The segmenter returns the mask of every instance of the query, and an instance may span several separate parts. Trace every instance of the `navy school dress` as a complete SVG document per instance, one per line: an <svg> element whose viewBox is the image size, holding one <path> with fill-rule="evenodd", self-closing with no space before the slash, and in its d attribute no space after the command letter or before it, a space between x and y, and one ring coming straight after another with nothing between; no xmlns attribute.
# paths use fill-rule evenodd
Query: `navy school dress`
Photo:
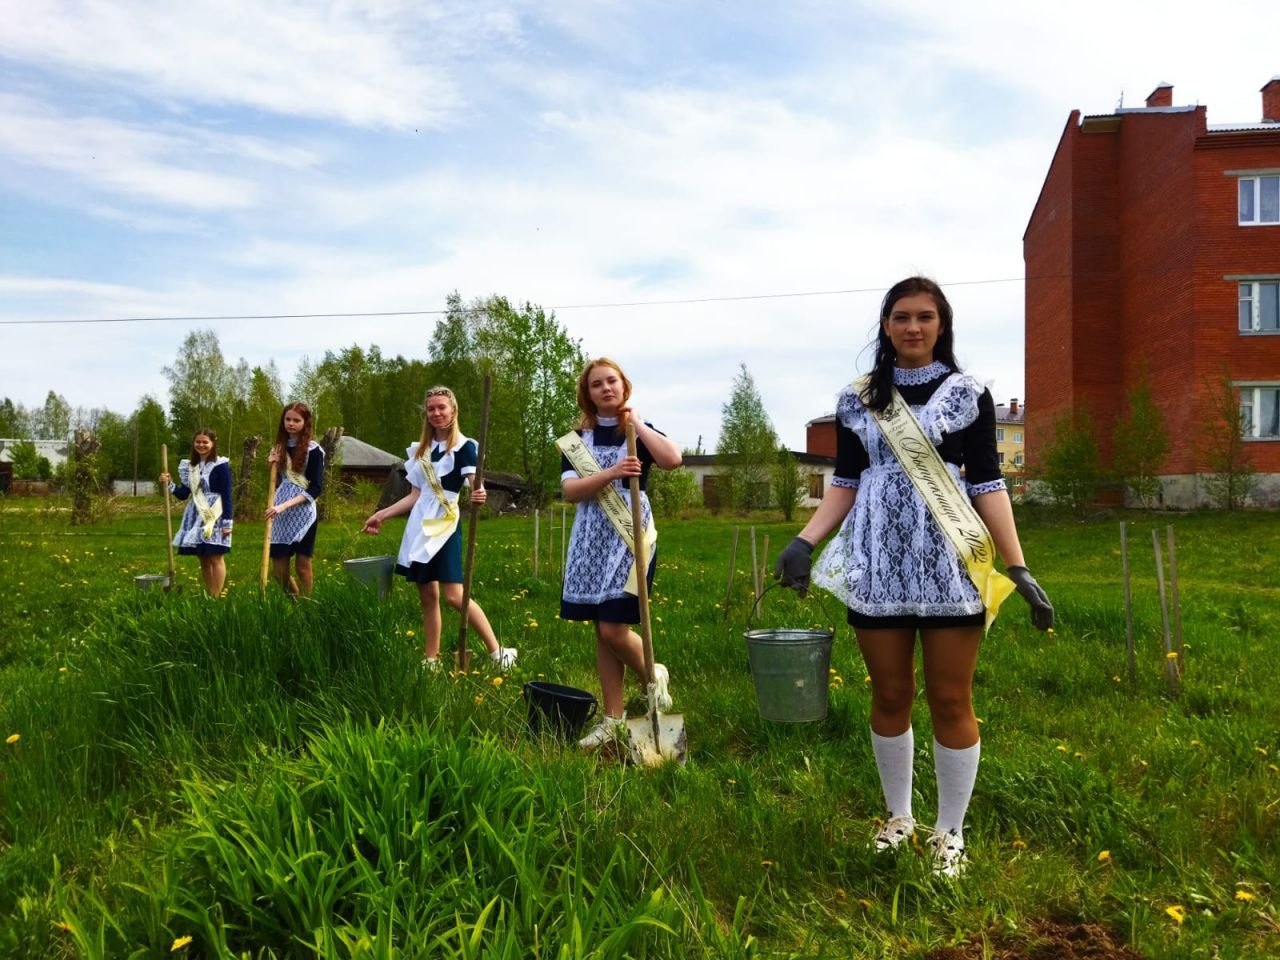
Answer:
<svg viewBox="0 0 1280 960"><path fill-rule="evenodd" d="M301 494L306 501L285 511L272 521L270 556L274 558L298 555L313 557L318 523L316 500L324 491L324 451L314 439L310 443L303 473L306 483L305 489L294 483L282 469L273 503L279 505ZM292 443L288 451L291 456L293 448Z"/></svg>
<svg viewBox="0 0 1280 960"><path fill-rule="evenodd" d="M417 443L407 449L406 476L409 483L420 491L404 531L395 571L412 583L463 583L461 522L442 545L430 543L422 531L422 520L443 517L444 511L425 476L424 469L434 469L447 498L455 504L464 482L476 472L478 448L474 440L461 436L452 449L446 449L444 441L432 441L430 453L430 468L414 455L417 449Z"/></svg>
<svg viewBox="0 0 1280 960"><path fill-rule="evenodd" d="M189 460L181 460L178 467L179 483L170 482L170 491L179 500L187 500L192 497L194 475L199 477L196 482L208 502L216 507L220 514L209 536L205 537L205 524L199 515L194 499L187 504L173 543L180 555L210 556L228 553L230 549L233 522L232 495L232 477L228 458L218 457L214 463L200 463L194 471Z"/></svg>

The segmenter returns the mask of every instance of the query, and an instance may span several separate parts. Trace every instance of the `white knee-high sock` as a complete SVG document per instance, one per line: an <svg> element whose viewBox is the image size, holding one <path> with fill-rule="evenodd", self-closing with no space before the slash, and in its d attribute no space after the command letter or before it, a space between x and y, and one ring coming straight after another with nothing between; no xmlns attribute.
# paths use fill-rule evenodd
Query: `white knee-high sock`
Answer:
<svg viewBox="0 0 1280 960"><path fill-rule="evenodd" d="M968 748L954 749L943 746L934 739L934 754L938 793L938 817L935 830L940 833L951 831L962 837L964 822L976 779L980 755L980 740Z"/></svg>
<svg viewBox="0 0 1280 960"><path fill-rule="evenodd" d="M914 744L913 729L909 726L904 733L893 737L883 737L872 731L871 737L876 763L887 808L891 816L912 816L912 783Z"/></svg>

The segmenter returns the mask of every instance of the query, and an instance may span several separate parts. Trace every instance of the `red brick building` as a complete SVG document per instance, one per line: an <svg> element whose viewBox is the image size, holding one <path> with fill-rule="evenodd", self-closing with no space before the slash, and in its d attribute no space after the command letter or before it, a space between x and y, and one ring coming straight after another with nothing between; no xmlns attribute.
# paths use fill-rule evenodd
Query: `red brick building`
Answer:
<svg viewBox="0 0 1280 960"><path fill-rule="evenodd" d="M1026 326L1027 463L1040 463L1056 417L1066 412L1089 411L1105 463L1110 463L1112 430L1132 386L1146 372L1155 398L1164 411L1173 447L1163 470L1163 500L1170 506L1192 506L1205 502L1202 476L1210 471L1204 434L1212 428L1210 381L1228 371L1238 395L1251 463L1261 476L1254 498L1258 503L1280 504L1280 76L1262 87L1262 121L1209 125L1205 106L1173 106L1173 87L1158 85L1142 108L1121 108L1110 114L1083 116L1072 110L1024 235Z"/></svg>

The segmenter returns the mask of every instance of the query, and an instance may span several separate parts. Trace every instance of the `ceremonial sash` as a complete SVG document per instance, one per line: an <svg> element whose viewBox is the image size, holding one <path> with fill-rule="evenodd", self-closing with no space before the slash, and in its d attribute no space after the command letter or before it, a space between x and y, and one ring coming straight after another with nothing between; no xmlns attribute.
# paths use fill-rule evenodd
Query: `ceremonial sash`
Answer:
<svg viewBox="0 0 1280 960"><path fill-rule="evenodd" d="M638 585L631 510L611 481L595 494L596 499L611 524L627 546L633 557L624 591L632 595L638 595ZM571 431L556 441L557 446L582 479L599 474L602 469L592 453L577 433ZM648 556L652 557L657 537L656 527L651 514L646 524L644 538L648 548Z"/></svg>
<svg viewBox="0 0 1280 960"><path fill-rule="evenodd" d="M895 387L890 406L881 412L868 410L905 473L922 497L930 513L962 560L969 576L977 589L985 609L985 633L994 621L1002 602L1017 589L1012 581L994 568L995 545L985 524L946 466L909 406ZM868 381L864 377L853 386L861 394Z"/></svg>
<svg viewBox="0 0 1280 960"><path fill-rule="evenodd" d="M201 482L202 476L201 466L197 464L189 464L188 470L192 499L200 519L203 523L203 539L208 540L212 538L215 525L221 516L221 505L220 496L214 494L211 499L205 495Z"/></svg>
<svg viewBox="0 0 1280 960"><path fill-rule="evenodd" d="M292 458L286 454L285 463L286 463L285 472L286 479L300 489L306 491L309 486L309 482L304 473L295 471L292 466Z"/></svg>
<svg viewBox="0 0 1280 960"><path fill-rule="evenodd" d="M421 464L424 475L436 499L446 513L443 517L422 519L422 526L428 557L433 557L458 527L460 514L456 500L448 498L436 474L434 464L424 459Z"/></svg>

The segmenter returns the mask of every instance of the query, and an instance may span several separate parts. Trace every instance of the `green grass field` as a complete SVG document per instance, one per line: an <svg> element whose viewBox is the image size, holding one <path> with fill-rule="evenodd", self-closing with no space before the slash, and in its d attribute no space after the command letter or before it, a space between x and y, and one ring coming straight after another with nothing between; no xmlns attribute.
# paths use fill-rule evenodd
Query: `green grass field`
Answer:
<svg viewBox="0 0 1280 960"><path fill-rule="evenodd" d="M590 629L558 620L559 530L533 578L531 518L482 522L475 595L521 660L511 676L421 674L417 597L402 582L384 604L345 579L342 558L396 550L399 523L375 540L355 535L361 510L321 528L315 601L296 604L257 589L261 526L238 524L225 602L200 596L195 561L179 561L181 595L136 591L133 576L164 571L163 517L153 505L119 510L109 524L71 531L63 502L0 500L0 750L0 955L18 957L535 957L539 958L1128 956L1232 958L1280 956L1280 673L1273 660L1280 621L1280 515L1130 517L1138 680L1127 680L1118 525L1023 517L1021 532L1031 567L1054 600L1060 623L1052 635L1035 633L1015 596L986 640L976 688L984 755L966 832L973 865L959 884L935 883L918 853L879 859L866 849L882 804L868 740L868 697L862 664L841 608L826 601L838 623L827 720L793 727L759 720L742 635L749 606L749 520L699 518L661 523L654 641L691 735L686 769L629 769L529 735L520 683L538 676L596 690ZM1186 657L1178 699L1167 696L1150 531L1175 523ZM921 696L916 717L916 815L927 825L935 809L928 715ZM772 591L760 621L767 627L821 623L821 606ZM1069 952L1073 931L1090 931L1131 951ZM799 525L755 519L774 556ZM724 606L733 525L741 526L732 601ZM456 617L446 613L446 645L456 637Z"/></svg>

